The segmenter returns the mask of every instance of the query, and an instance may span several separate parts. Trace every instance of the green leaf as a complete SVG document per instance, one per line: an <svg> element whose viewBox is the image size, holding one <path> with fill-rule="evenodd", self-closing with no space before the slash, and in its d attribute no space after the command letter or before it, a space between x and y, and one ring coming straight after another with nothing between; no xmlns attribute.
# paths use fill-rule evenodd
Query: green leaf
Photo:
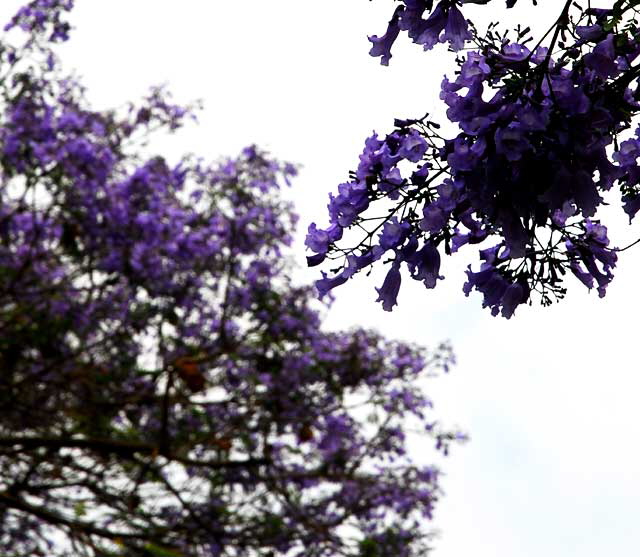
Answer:
<svg viewBox="0 0 640 557"><path fill-rule="evenodd" d="M74 513L76 517L81 517L85 515L86 513L86 507L84 502L79 502L74 505Z"/></svg>
<svg viewBox="0 0 640 557"><path fill-rule="evenodd" d="M360 554L359 552L360 557L378 557L379 553L378 543L374 539L368 538L364 538L366 539L361 540L359 544Z"/></svg>
<svg viewBox="0 0 640 557"><path fill-rule="evenodd" d="M150 542L143 546L145 550L149 552L153 555L159 557L183 557L182 554L177 551L172 549L164 548Z"/></svg>

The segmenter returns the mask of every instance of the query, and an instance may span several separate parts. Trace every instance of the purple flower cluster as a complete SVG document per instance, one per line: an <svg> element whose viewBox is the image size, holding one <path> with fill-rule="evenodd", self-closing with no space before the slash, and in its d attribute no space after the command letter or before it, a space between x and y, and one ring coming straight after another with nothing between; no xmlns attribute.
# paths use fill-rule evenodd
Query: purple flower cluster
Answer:
<svg viewBox="0 0 640 557"><path fill-rule="evenodd" d="M433 8L433 0L402 0L401 5L397 7L388 25L387 31L382 37L372 36L368 38L373 45L370 51L370 56L381 57L382 65L388 65L391 57L391 49L401 30L406 32L414 43L422 46L424 50L429 50L439 43L448 43L453 51L460 51L472 37L468 24L457 5L465 2L454 0L440 0ZM425 20L424 16L425 12L431 12Z"/></svg>
<svg viewBox="0 0 640 557"><path fill-rule="evenodd" d="M124 111L97 112L88 105L80 85L53 72L48 64L29 64L31 56L48 58L47 47L28 40L19 60L0 59L0 225L0 554L20 557L69 555L69 547L83 555L286 556L422 555L429 533L426 524L441 493L438 469L412 462L404 435L409 419L430 437L437 452L464 436L437 426L431 402L418 386L425 372L447 369L454 361L448 345L430 351L386 339L370 331L325 332L310 289L292 286L284 252L291 242L296 216L278 192L297 173L294 166L276 161L255 147L246 147L238 157L210 164L188 157L173 165L160 156L145 157L139 143L151 130L174 131L192 112L174 104L161 88ZM369 201L358 189L386 172L380 195L393 195L400 183L398 162L421 160L427 145L419 135L409 131L385 142L372 139L355 184L347 184L332 202L335 225L327 231L309 229L312 244L321 255ZM34 37L71 5L67 3L38 1L27 5L14 20ZM381 244L392 251L406 240L405 226L397 220L384 225ZM422 249L406 256L425 281L435 280L424 270ZM393 276L380 291L385 300L393 296Z"/></svg>
<svg viewBox="0 0 640 557"><path fill-rule="evenodd" d="M626 20L621 5L615 10L588 9L578 13L571 28L567 18L572 4L568 1L553 29L549 45L530 47L490 28L485 37L473 36L479 48L458 59L459 70L454 80L444 77L440 97L447 106L447 119L461 130L454 138L443 137L429 119L395 121L398 128L384 139L369 138L352 182L340 186L341 195L329 202L330 229L318 232L327 236L322 246L313 243L315 224L306 245L318 254L314 260L343 258L337 274L322 279L317 285L321 295L392 250L390 269L378 295L386 311L395 305L401 281L401 264L405 262L412 278L422 281L430 289L439 277L440 249L451 255L467 244L479 244L494 238L493 246L480 250L482 263L479 271L468 270L464 292L480 291L484 306L508 318L536 292L546 305L566 294L561 277L569 271L588 287L596 286L603 297L617 259L616 249L610 248L605 228L595 217L605 193L617 183L621 188L625 210L631 219L640 208L640 141L637 136L618 142L617 137L630 127L631 117L639 112L636 58L640 55L640 30L633 19ZM425 2L406 3L397 10L392 23L402 29L402 17L419 18L427 7ZM354 249L342 250L337 245L346 228L366 228L366 235ZM418 165L412 173L404 162L400 170L391 155L400 153L399 141L416 143L415 157L401 157ZM373 202L383 198L394 203L382 216L371 216ZM430 18L454 5L443 2L435 7ZM336 198L351 211L336 212Z"/></svg>
<svg viewBox="0 0 640 557"><path fill-rule="evenodd" d="M621 174L620 181L622 185L622 191L623 207L628 216L630 221L632 220L640 209L640 167L637 160L640 156L640 126L635 133L635 137L630 138L620 143L618 150L613 153L613 158L619 165Z"/></svg>
<svg viewBox="0 0 640 557"><path fill-rule="evenodd" d="M400 166L403 162L418 163L427 152L428 142L414 129L399 129L382 140L375 134L368 138L357 169L351 181L340 185L338 196L330 196L329 210L331 225L326 229L319 229L313 222L309 227L305 244L317 254L309 258L309 263L316 265L322 262L334 244L342 238L343 230L358 221L371 202L386 197L395 200L402 199L408 182L401 174ZM393 249L396 253L396 261L378 292L385 309L390 310L395 303L400 283L399 264L403 261L407 263L416 277L420 277L431 288L438 277L439 257L435 257L432 248L426 245L419 249L417 242L410 242L402 249L397 249L407 241L411 227L407 221L399 221L396 215L386 220L378 226L379 233L376 244L363 244L350 254L342 272L330 278L326 277L315 284L322 296L336 286L343 283L357 272L382 257L385 252ZM429 166L424 166L413 173L413 179L425 180L429 173Z"/></svg>
<svg viewBox="0 0 640 557"><path fill-rule="evenodd" d="M70 27L69 23L63 20L64 13L72 10L74 2L74 0L33 0L22 7L4 28L7 31L15 27L19 27L24 31L28 32L34 37L41 35L45 36L47 41L54 42L63 42L69 39L69 35Z"/></svg>

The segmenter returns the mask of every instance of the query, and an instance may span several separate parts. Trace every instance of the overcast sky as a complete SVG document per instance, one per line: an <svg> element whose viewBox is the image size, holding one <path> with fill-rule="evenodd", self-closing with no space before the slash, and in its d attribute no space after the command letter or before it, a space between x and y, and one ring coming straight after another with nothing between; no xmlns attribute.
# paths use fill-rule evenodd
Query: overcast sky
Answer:
<svg viewBox="0 0 640 557"><path fill-rule="evenodd" d="M460 362L450 375L427 383L439 414L468 431L472 442L460 447L444 462L446 495L437 508L436 525L441 530L434 557L564 557L568 555L637 557L640 549L639 511L640 489L640 380L637 366L640 246L624 253L605 300L571 279L567 299L556 307L521 307L510 321L491 317L477 294L463 297L464 267L478 260L474 248L464 249L443 268L446 279L432 292L405 280L395 312L386 314L374 300L383 275L361 276L340 288L327 324L333 328L363 325L377 328L388 336L430 345L450 338ZM291 193L301 215L300 239L311 219L326 225L326 198L355 166L364 140L374 129L382 134L391 128L394 117L422 116L426 110L443 119L438 93L442 75L453 70L444 48L426 54L406 40L398 42L388 69L368 56L367 34L382 34L393 7L391 0L181 0L77 1L72 39L61 51L66 67L78 70L95 108L106 108L139 98L152 84L167 83L178 101L204 100L199 127L191 127L163 145L169 153L192 151L210 158L236 154L245 144L256 143L280 158L304 165ZM500 8L471 7L465 11L501 20L518 17L541 27L557 15L558 0L540 0L538 10L521 0L523 6L507 13ZM624 217L614 211L609 228L616 244L624 245L640 235L640 226L628 227ZM0 15L6 20L22 1L2 0ZM430 444L414 448L419 458L429 460L432 456ZM305 255L299 241L296 258L301 266ZM299 277L314 278L316 273L306 270Z"/></svg>

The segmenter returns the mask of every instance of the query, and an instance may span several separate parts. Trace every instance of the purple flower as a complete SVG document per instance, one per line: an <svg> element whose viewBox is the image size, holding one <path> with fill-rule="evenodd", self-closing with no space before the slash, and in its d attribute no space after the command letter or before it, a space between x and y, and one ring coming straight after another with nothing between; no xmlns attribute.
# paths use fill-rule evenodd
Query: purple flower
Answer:
<svg viewBox="0 0 640 557"><path fill-rule="evenodd" d="M631 222L640 209L640 195L634 194L635 195L630 195L623 198L623 208L625 212L629 217L629 222Z"/></svg>
<svg viewBox="0 0 640 557"><path fill-rule="evenodd" d="M640 155L640 140L636 138L632 138L622 142L620 145L618 150L613 153L612 158L622 166L629 166L636 165L637 160Z"/></svg>
<svg viewBox="0 0 640 557"><path fill-rule="evenodd" d="M383 229L379 237L379 246L385 250L393 249L403 243L410 231L410 224L407 222L403 222L399 223L397 217L393 217L384 224Z"/></svg>
<svg viewBox="0 0 640 557"><path fill-rule="evenodd" d="M309 267L313 267L318 265L322 263L326 258L326 254L324 253L318 253L311 256L307 256L306 259L308 268Z"/></svg>
<svg viewBox="0 0 640 557"><path fill-rule="evenodd" d="M566 242L567 254L571 261L570 269L588 288L592 288L594 279L598 286L599 297L605 296L606 288L613 278L611 271L617 264L617 252L606 247L609 243L606 227L598 223L587 220L585 224L585 233L581 236ZM582 265L586 268L586 273L583 269Z"/></svg>
<svg viewBox="0 0 640 557"><path fill-rule="evenodd" d="M403 0L406 8L400 17L400 29L402 30L409 31L420 22L425 11L431 11L433 4L433 0Z"/></svg>
<svg viewBox="0 0 640 557"><path fill-rule="evenodd" d="M506 157L509 161L514 162L520 160L523 154L531 148L531 145L521 129L511 127L509 128L498 128L495 133L495 138L496 152Z"/></svg>
<svg viewBox="0 0 640 557"><path fill-rule="evenodd" d="M602 26L598 24L592 24L594 25L582 26L576 26L575 30L577 35L585 42L598 42L603 38L605 34L604 30Z"/></svg>
<svg viewBox="0 0 640 557"><path fill-rule="evenodd" d="M398 6L389 22L386 33L382 37L370 36L369 40L373 45L369 52L370 55L374 57L381 57L381 64L387 66L391 57L391 48L398 36L400 30L399 25L399 18L404 10L403 6Z"/></svg>
<svg viewBox="0 0 640 557"><path fill-rule="evenodd" d="M589 217L594 215L598 205L602 202L602 198L599 194L596 186L591 175L586 171L580 170L574 174L572 182L573 197L576 203L582 210L582 216Z"/></svg>
<svg viewBox="0 0 640 557"><path fill-rule="evenodd" d="M511 257L516 258L524 257L526 253L526 248L529 237L520 217L512 212L508 211L503 211L501 215L502 219L501 221L505 243L509 250Z"/></svg>
<svg viewBox="0 0 640 557"><path fill-rule="evenodd" d="M376 289L378 296L377 302L382 302L383 310L386 311L392 311L393 307L397 304L397 297L399 292L401 281L401 274L399 268L399 263L394 262L388 272L381 287Z"/></svg>
<svg viewBox="0 0 640 557"><path fill-rule="evenodd" d="M605 246L609 244L609 240L607 236L607 227L596 221L592 221L588 218L585 222L585 233L584 238L593 240L599 244Z"/></svg>
<svg viewBox="0 0 640 557"><path fill-rule="evenodd" d="M478 52L471 51L467 53L467 59L461 67L459 79L460 83L468 84L477 79L481 79L490 74L491 68L487 62L485 56Z"/></svg>
<svg viewBox="0 0 640 557"><path fill-rule="evenodd" d="M428 242L408 260L413 279L423 281L426 288L434 288L438 279L444 278L439 273L441 260L440 255L437 249L431 242Z"/></svg>
<svg viewBox="0 0 640 557"><path fill-rule="evenodd" d="M566 76L558 76L551 80L551 85L549 85L548 80L544 80L542 84L542 89L545 95L551 96L559 106L570 115L586 114L591 106L591 102L580 86L576 84Z"/></svg>
<svg viewBox="0 0 640 557"><path fill-rule="evenodd" d="M443 229L447 222L448 218L444 210L440 207L438 203L433 203L426 205L423 209L423 218L419 224L420 229L434 234Z"/></svg>
<svg viewBox="0 0 640 557"><path fill-rule="evenodd" d="M416 132L412 130L411 133L405 136L401 140L401 144L398 153L399 156L412 162L419 162L422 158L427 150L427 142Z"/></svg>
<svg viewBox="0 0 640 557"><path fill-rule="evenodd" d="M380 258L386 250L385 250L379 246L374 246L374 247L366 251L361 255L350 254L347 258L347 265L341 273L343 277L350 278L357 272L365 267L369 266L372 263Z"/></svg>
<svg viewBox="0 0 640 557"><path fill-rule="evenodd" d="M527 47L521 44L517 43L510 42L502 46L501 51L498 55L500 59L506 62L521 62L525 60L530 56L531 52Z"/></svg>
<svg viewBox="0 0 640 557"><path fill-rule="evenodd" d="M432 12L427 20L420 19L418 22L414 22L413 26L408 31L410 36L415 43L423 46L424 50L430 50L439 42L439 38L442 32L448 24L447 14L443 8L443 4L441 1Z"/></svg>
<svg viewBox="0 0 640 557"><path fill-rule="evenodd" d="M593 288L594 282L593 276L586 271L584 269L580 264L575 261L572 261L569 267L572 273L589 289Z"/></svg>
<svg viewBox="0 0 640 557"><path fill-rule="evenodd" d="M345 283L348 277L341 274L337 275L333 277L327 277L326 273L322 272L323 278L315 282L315 285L318 292L319 297L322 298L330 292L335 287Z"/></svg>
<svg viewBox="0 0 640 557"><path fill-rule="evenodd" d="M394 200L399 198L402 185L403 185L404 181L401 175L399 168L395 167L381 175L381 180L378 185L378 190L384 192L388 195L389 199Z"/></svg>
<svg viewBox="0 0 640 557"><path fill-rule="evenodd" d="M455 51L461 50L464 46L467 40L471 40L472 36L469 30L467 22L463 15L455 5L450 5L447 16L447 22L445 26L444 33L440 39L441 42L449 42L451 48Z"/></svg>
<svg viewBox="0 0 640 557"><path fill-rule="evenodd" d="M364 182L367 178L375 176L377 170L376 169L380 162L380 155L379 151L384 143L380 140L374 131L373 135L366 139L365 143L365 147L359 158L360 160L356 174L357 180Z"/></svg>
<svg viewBox="0 0 640 557"><path fill-rule="evenodd" d="M329 245L331 241L328 232L324 230L318 229L315 223L311 223L308 229L308 233L305 240L305 245L311 249L314 252L318 254L324 254L328 251Z"/></svg>
<svg viewBox="0 0 640 557"><path fill-rule="evenodd" d="M357 218L360 213L367 209L369 204L368 195L368 189L366 184L361 182L349 182L338 185L339 195L337 196L330 195L330 202L328 206L332 224L339 224L342 227L350 226Z"/></svg>
<svg viewBox="0 0 640 557"><path fill-rule="evenodd" d="M460 172L463 171L469 171L473 169L482 155L486 145L484 139L474 142L464 137L459 137L449 143L449 148L453 150L447 157L447 161L453 170Z"/></svg>
<svg viewBox="0 0 640 557"><path fill-rule="evenodd" d="M464 185L460 180L454 180L447 178L437 187L438 198L437 203L439 207L446 211L450 211L455 208L463 195Z"/></svg>
<svg viewBox="0 0 640 557"><path fill-rule="evenodd" d="M547 128L549 121L549 110L544 108L539 109L530 105L527 105L518 110L516 118L520 128L525 131L542 131Z"/></svg>
<svg viewBox="0 0 640 557"><path fill-rule="evenodd" d="M616 56L614 40L614 34L609 34L605 39L601 41L594 47L593 51L584 56L584 61L586 66L594 70L598 76L604 79L615 76L619 73L618 67L616 63Z"/></svg>
<svg viewBox="0 0 640 557"><path fill-rule="evenodd" d="M318 444L318 448L327 456L331 456L342 448L348 441L349 437L353 435L352 426L348 417L337 415L328 415L325 420L325 432Z"/></svg>
<svg viewBox="0 0 640 557"><path fill-rule="evenodd" d="M576 215L578 211L574 204L568 201L565 201L560 209L558 209L553 213L552 217L553 223L560 227L565 225L568 218Z"/></svg>
<svg viewBox="0 0 640 557"><path fill-rule="evenodd" d="M517 306L525 301L525 294L523 286L518 283L514 283L508 286L502 297L501 302L502 307L501 312L502 316L508 319L512 317Z"/></svg>
<svg viewBox="0 0 640 557"><path fill-rule="evenodd" d="M489 265L483 264L481 267L480 271L476 272L471 271L471 266L469 265L466 271L467 276L467 280L463 286L463 291L466 297L468 296L474 288L480 289L482 287L488 282L495 273L495 268Z"/></svg>
<svg viewBox="0 0 640 557"><path fill-rule="evenodd" d="M483 307L490 307L493 315L497 315L501 313L503 317L509 319L513 314L518 305L526 302L528 298L528 293L524 287L518 283L510 283L498 272L496 268L487 263L483 263L480 271L473 273L470 268L466 271L468 278L463 289L467 296L473 288L479 291L483 294Z"/></svg>

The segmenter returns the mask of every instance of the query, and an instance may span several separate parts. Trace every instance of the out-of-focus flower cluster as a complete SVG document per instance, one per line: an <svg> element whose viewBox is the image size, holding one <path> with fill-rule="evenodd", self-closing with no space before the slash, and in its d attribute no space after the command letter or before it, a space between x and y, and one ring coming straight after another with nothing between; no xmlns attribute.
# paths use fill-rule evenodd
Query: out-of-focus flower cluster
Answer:
<svg viewBox="0 0 640 557"><path fill-rule="evenodd" d="M7 31L15 27L18 27L27 32L33 37L43 36L46 41L55 42L63 42L69 39L70 24L65 20L67 13L73 9L74 0L33 0L20 9L12 19L5 25L4 30Z"/></svg>
<svg viewBox="0 0 640 557"><path fill-rule="evenodd" d="M59 22L70 3L36 1L23 8L13 21L31 33L25 49L2 48L0 103L0 554L17 557L82 555L243 556L422 555L428 540L427 524L440 493L438 468L415 464L407 453L408 425L431 438L435 449L444 450L461 435L441 428L417 382L425 372L448 368L453 358L447 345L430 352L362 330L325 333L310 290L290 284L285 254L296 219L290 206L279 197L279 188L296 174L294 166L276 161L252 146L235 158L210 165L189 156L174 164L161 157L143 157L139 143L153 130L172 132L191 114L173 103L161 89L154 89L142 104L121 112L92 111L77 83L58 74L50 64L33 64L31 57L51 59L45 44L62 38L46 25ZM424 140L411 134L397 144L402 156L418 161Z"/></svg>
<svg viewBox="0 0 640 557"><path fill-rule="evenodd" d="M479 271L468 270L464 292L479 291L493 314L510 318L518 305L528 302L535 291L546 305L564 296L563 277L568 270L589 288L595 287L603 297L617 260L617 250L610 248L606 227L595 217L604 193L616 185L621 188L624 209L631 219L640 208L640 173L637 161L640 150L639 135L618 142L638 111L637 59L640 52L640 31L630 12L619 1L613 9L572 10L568 1L549 35L549 43L529 47L528 30L518 29L516 41L492 25L484 36L472 36L477 48L458 58L456 79L443 79L440 97L447 106L446 117L461 130L454 138L443 137L429 119L396 121L397 129L382 139L375 135L367 139L357 170L329 202L330 227L323 229L311 224L306 245L317 254L308 259L317 265L327 257L341 261L336 271L316 282L321 295L384 256L391 265L378 295L386 311L395 306L405 265L411 277L432 289L440 277L440 253L453 254L467 244L492 243L480 250L482 263ZM338 244L346 228L365 228L366 234L354 248L344 249ZM400 26L405 14L423 14L426 2L407 2L397 10L391 24ZM370 216L375 202L383 199L393 207L380 216ZM426 22L436 17L437 10L455 9L454 3L440 2Z"/></svg>

